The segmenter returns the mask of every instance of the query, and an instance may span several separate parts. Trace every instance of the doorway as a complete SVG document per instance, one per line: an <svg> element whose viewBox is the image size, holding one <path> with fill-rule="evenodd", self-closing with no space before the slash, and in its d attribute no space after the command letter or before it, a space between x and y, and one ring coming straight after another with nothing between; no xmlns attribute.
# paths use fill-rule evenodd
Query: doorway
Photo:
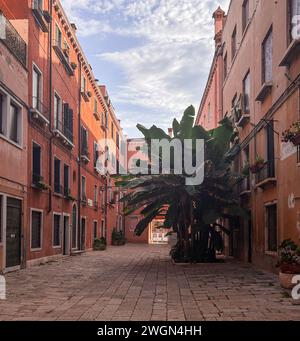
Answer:
<svg viewBox="0 0 300 341"><path fill-rule="evenodd" d="M77 208L75 204L73 205L72 214L72 245L72 249L77 249L78 234L77 231Z"/></svg>
<svg viewBox="0 0 300 341"><path fill-rule="evenodd" d="M7 198L7 210L6 233L6 268L18 266L21 264L21 229L22 201L12 198Z"/></svg>
<svg viewBox="0 0 300 341"><path fill-rule="evenodd" d="M81 250L85 250L86 246L85 248L86 237L85 239L86 231L86 218L84 217L82 218L81 219Z"/></svg>
<svg viewBox="0 0 300 341"><path fill-rule="evenodd" d="M252 225L251 212L249 212L248 215L247 223L248 239L248 262L251 263L252 263L252 254L253 236Z"/></svg>
<svg viewBox="0 0 300 341"><path fill-rule="evenodd" d="M70 247L69 230L69 216L64 216L63 221L63 255L69 255L70 253Z"/></svg>

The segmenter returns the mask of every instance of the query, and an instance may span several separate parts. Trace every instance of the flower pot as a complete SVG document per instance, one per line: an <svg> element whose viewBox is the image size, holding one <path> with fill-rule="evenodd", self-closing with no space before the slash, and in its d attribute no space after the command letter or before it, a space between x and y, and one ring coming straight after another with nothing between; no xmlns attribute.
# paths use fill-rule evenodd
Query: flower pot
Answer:
<svg viewBox="0 0 300 341"><path fill-rule="evenodd" d="M300 145L300 133L291 139L292 143L296 146Z"/></svg>
<svg viewBox="0 0 300 341"><path fill-rule="evenodd" d="M293 277L297 275L296 274L284 273L280 272L279 275L279 281L282 288L287 289L293 289L293 287L297 284L293 284L292 281Z"/></svg>
<svg viewBox="0 0 300 341"><path fill-rule="evenodd" d="M280 265L280 269L282 273L287 274L300 274L300 264L288 263L283 263Z"/></svg>

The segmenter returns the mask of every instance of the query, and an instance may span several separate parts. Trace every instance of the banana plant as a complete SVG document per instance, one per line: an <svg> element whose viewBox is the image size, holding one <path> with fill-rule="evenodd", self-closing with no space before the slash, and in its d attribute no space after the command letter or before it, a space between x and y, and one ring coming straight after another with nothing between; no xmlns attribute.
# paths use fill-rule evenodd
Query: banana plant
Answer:
<svg viewBox="0 0 300 341"><path fill-rule="evenodd" d="M136 126L144 136L150 149L152 139L167 140L179 139L183 145L185 139L191 139L195 145L197 139L203 139L205 144L204 171L204 181L199 185L186 185L186 179L191 176L186 174L174 174L173 170L175 155L171 155L171 169L170 174L143 174L124 176L119 179L115 185L124 187L127 193L122 199L126 206L126 214L130 214L139 208L144 218L139 221L135 229L135 234L139 237L149 225L157 216L164 217L163 227L177 233L177 246L171 250L171 255L176 262L204 262L216 260L216 251L223 251L223 241L222 237L224 233L229 234L230 230L223 226L222 221L243 214L238 204L237 194L235 188L241 177L237 174L233 173L231 165L233 160L240 151L239 144L232 145L235 132L229 119L224 119L217 128L209 131L198 125L194 125L195 113L194 107L190 106L185 111L180 122L174 119L173 124L173 138L155 125L149 129L139 124ZM192 149L192 158L196 158L196 148ZM156 151L159 161L162 157L161 151Z"/></svg>

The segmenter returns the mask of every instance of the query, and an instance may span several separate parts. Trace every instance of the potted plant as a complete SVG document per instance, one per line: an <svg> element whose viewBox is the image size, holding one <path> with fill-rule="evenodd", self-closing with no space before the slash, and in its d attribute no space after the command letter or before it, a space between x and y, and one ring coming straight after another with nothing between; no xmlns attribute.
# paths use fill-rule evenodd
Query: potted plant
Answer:
<svg viewBox="0 0 300 341"><path fill-rule="evenodd" d="M116 228L114 228L112 234L112 245L116 246L125 245L125 240L126 242L125 237L123 231L117 231Z"/></svg>
<svg viewBox="0 0 300 341"><path fill-rule="evenodd" d="M77 67L77 64L75 62L71 62L71 66L74 71Z"/></svg>
<svg viewBox="0 0 300 341"><path fill-rule="evenodd" d="M282 141L285 142L291 142L296 146L300 145L300 121L293 124L292 125L289 129L285 130L282 134Z"/></svg>
<svg viewBox="0 0 300 341"><path fill-rule="evenodd" d="M265 164L265 160L261 157L257 155L255 161L256 162L249 167L249 168L251 172L252 173L254 174L259 172L263 168Z"/></svg>
<svg viewBox="0 0 300 341"><path fill-rule="evenodd" d="M107 245L106 238L102 237L100 238L98 238L94 239L93 248L94 251L102 251L106 250Z"/></svg>
<svg viewBox="0 0 300 341"><path fill-rule="evenodd" d="M280 269L279 278L280 283L282 287L287 289L291 289L296 285L292 283L292 278L296 275L300 274L300 247L294 242L290 238L282 242L279 248L280 256L280 260L278 264Z"/></svg>

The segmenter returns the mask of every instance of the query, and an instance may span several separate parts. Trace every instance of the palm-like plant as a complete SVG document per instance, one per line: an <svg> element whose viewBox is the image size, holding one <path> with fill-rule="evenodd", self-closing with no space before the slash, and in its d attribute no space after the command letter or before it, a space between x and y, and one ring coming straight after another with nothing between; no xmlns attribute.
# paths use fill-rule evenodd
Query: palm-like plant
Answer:
<svg viewBox="0 0 300 341"><path fill-rule="evenodd" d="M182 143L186 139L192 139L194 146L196 139L203 139L205 143L204 180L202 184L193 186L186 184L186 178L190 176L186 174L178 175L174 173L174 155L171 156L171 174L147 175L134 175L124 176L116 184L123 187L129 192L122 199L126 204L126 213L129 214L138 209L142 209L143 219L136 225L135 234L139 236L158 215L164 215L164 227L169 228L176 232L178 237L177 246L170 252L175 261L215 261L217 252L223 249L222 233L230 233L221 223L219 219L233 216L239 211L236 193L234 189L239 177L232 172L231 167L232 160L240 150L238 143L231 147L234 137L234 133L231 122L227 119L223 120L218 128L207 132L202 126L194 126L195 110L192 106L186 109L180 122L174 119L173 124L174 137L172 138L161 129L153 125L150 129L137 125L138 129L142 132L149 146L152 139L179 139ZM193 160L195 159L196 150L195 147L192 151ZM162 155L157 151L160 160Z"/></svg>

